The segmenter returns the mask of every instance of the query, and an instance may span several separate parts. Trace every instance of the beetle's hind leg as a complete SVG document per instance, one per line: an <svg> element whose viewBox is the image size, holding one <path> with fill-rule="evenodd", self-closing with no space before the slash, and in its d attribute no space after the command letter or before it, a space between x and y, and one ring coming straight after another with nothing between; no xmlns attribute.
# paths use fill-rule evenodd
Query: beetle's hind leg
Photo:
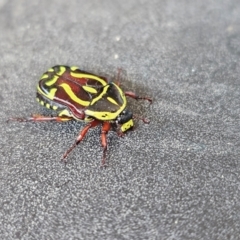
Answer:
<svg viewBox="0 0 240 240"><path fill-rule="evenodd" d="M63 122L71 120L73 120L73 118L72 117L64 116L45 116L34 114L36 115L32 115L32 117L24 118L18 117L14 118L10 118L6 121L8 122L10 121L27 122L39 122L52 121Z"/></svg>
<svg viewBox="0 0 240 240"><path fill-rule="evenodd" d="M18 117L14 118L10 118L6 121L8 122L10 121L27 122L45 122L49 121L64 122L72 120L74 120L74 119L71 115L69 111L65 109L64 109L56 113L59 115L57 116L45 116L37 114L34 114L30 117L24 118ZM85 115L84 114L81 116L83 120Z"/></svg>
<svg viewBox="0 0 240 240"><path fill-rule="evenodd" d="M102 126L101 135L101 139L103 150L103 156L101 164L101 167L105 167L107 166L106 164L106 160L107 144L107 134L111 127L111 126L110 122L104 122Z"/></svg>
<svg viewBox="0 0 240 240"><path fill-rule="evenodd" d="M100 124L100 121L96 120L93 120L93 121L86 125L80 132L75 142L64 154L61 160L62 162L67 163L67 162L66 158L70 152L81 142L87 133L89 129L94 127Z"/></svg>

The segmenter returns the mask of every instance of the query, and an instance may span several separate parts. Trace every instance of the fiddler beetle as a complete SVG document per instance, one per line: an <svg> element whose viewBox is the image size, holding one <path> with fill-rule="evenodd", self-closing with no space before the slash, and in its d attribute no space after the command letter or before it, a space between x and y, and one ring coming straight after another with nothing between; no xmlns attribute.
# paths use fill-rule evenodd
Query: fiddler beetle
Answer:
<svg viewBox="0 0 240 240"><path fill-rule="evenodd" d="M146 100L152 103L152 99L145 97L140 97L131 91L123 92L119 85L119 80L117 83L110 81L105 77L100 76L81 70L78 67L72 66L73 67L58 65L47 70L40 79L37 86L37 101L42 105L49 109L57 111L57 116L50 116L34 115L28 118L10 118L9 120L22 122L35 121L52 121L63 122L71 120L83 121L87 123L85 127L80 132L74 143L64 154L61 160L66 163L68 154L82 141L89 129L102 124L101 133L101 141L103 148L103 158L102 156L101 166L106 166L107 134L111 128L117 131L119 136L123 136L123 134L134 126L133 118L135 117L132 112L132 111L127 108L127 101L126 96L133 98L137 100L141 99ZM147 124L148 120L141 118Z"/></svg>

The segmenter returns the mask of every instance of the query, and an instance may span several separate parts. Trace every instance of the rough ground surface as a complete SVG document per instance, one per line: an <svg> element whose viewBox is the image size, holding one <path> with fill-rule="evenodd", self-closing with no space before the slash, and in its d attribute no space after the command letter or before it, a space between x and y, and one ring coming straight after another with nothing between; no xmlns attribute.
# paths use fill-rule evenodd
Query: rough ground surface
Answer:
<svg viewBox="0 0 240 240"><path fill-rule="evenodd" d="M240 130L240 7L238 0L220 1L180 1L176 0L162 1L73 1L55 0L32 1L22 0L14 1L0 0L0 98L1 102L0 155L0 239L161 239L240 239L240 188L239 184ZM51 111L45 110L35 102L35 86L42 73L56 64L77 65L85 70L114 76L120 66L126 73L122 80L123 87L154 98L152 106L131 100L128 105L136 114L146 116L151 120L150 126L138 121L135 131L129 132L122 140L113 132L109 133L108 169L99 169L102 152L99 140L99 129L92 130L87 137L69 156L69 163L66 167L59 162L60 157L71 144L84 124L75 122L63 123L5 123L6 119L15 116L29 116L34 113L50 115Z"/></svg>

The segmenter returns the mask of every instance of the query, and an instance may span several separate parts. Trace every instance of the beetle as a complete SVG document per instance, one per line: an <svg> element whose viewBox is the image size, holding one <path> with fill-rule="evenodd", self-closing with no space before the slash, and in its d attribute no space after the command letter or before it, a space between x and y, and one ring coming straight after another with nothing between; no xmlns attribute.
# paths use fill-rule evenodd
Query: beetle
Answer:
<svg viewBox="0 0 240 240"><path fill-rule="evenodd" d="M22 122L35 121L52 121L63 122L71 120L83 121L87 123L85 127L80 132L74 143L63 155L61 160L65 163L68 163L66 158L71 151L83 140L89 129L90 129L102 124L101 133L101 141L103 148L103 155L101 163L101 166L106 166L107 138L107 134L111 128L116 130L119 136L123 136L123 134L134 126L133 120L134 116L132 112L127 107L127 101L126 96L133 98L137 100L141 99L146 100L152 103L152 99L147 97L141 97L130 91L124 92L120 87L118 82L109 81L107 78L84 71L75 66L70 67L62 65L56 65L45 72L40 79L37 86L37 92L36 96L39 103L47 108L57 111L57 116L50 116L34 115L28 118L10 118L9 120ZM146 124L149 121L142 119Z"/></svg>

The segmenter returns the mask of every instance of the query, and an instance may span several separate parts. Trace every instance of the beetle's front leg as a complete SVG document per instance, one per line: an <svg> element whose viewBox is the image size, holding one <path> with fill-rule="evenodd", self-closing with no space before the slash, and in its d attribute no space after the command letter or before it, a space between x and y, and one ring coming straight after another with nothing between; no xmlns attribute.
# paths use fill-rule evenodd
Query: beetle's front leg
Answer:
<svg viewBox="0 0 240 240"><path fill-rule="evenodd" d="M103 148L103 156L101 164L101 167L105 167L107 166L106 164L106 160L107 144L107 134L111 127L111 126L110 122L104 122L102 126L101 135L101 140Z"/></svg>
<svg viewBox="0 0 240 240"><path fill-rule="evenodd" d="M136 100L141 100L139 99L150 101L148 102L152 103L152 99L148 97L141 97L137 95L133 92L129 91L125 92L125 95L132 98Z"/></svg>

